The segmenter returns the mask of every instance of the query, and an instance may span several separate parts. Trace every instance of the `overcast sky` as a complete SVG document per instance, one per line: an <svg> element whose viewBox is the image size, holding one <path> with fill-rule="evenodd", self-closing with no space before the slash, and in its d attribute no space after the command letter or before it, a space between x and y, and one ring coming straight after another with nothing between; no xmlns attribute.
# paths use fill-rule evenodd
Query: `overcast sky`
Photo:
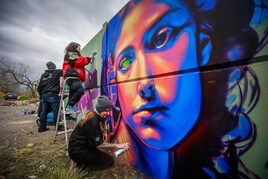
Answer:
<svg viewBox="0 0 268 179"><path fill-rule="evenodd" d="M59 69L62 67L64 53L64 49L70 42L74 41L80 43L83 48L101 29L105 21L109 21L129 0L0 0L0 56L4 57L10 61L23 62L31 67L41 75L46 68L46 61L54 61Z"/></svg>

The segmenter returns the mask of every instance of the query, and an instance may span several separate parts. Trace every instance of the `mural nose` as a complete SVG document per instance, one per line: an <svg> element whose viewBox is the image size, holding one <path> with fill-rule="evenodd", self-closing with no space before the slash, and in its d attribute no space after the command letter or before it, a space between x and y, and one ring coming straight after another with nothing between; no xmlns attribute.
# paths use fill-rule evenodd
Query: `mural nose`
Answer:
<svg viewBox="0 0 268 179"><path fill-rule="evenodd" d="M149 81L140 89L139 94L142 98L148 101L150 101L154 99L155 97L155 87L152 81L151 80Z"/></svg>

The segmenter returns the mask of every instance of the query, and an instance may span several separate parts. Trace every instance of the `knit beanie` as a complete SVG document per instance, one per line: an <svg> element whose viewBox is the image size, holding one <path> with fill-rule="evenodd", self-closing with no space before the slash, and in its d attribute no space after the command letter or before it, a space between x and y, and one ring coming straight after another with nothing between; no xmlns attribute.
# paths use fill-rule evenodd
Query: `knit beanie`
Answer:
<svg viewBox="0 0 268 179"><path fill-rule="evenodd" d="M107 96L101 95L103 96L99 96L97 100L98 101L96 105L96 109L99 113L103 111L107 111L112 109L113 107L112 103L111 102Z"/></svg>
<svg viewBox="0 0 268 179"><path fill-rule="evenodd" d="M49 61L49 63L48 61L46 65L49 70L57 69L56 68L56 66L53 62Z"/></svg>

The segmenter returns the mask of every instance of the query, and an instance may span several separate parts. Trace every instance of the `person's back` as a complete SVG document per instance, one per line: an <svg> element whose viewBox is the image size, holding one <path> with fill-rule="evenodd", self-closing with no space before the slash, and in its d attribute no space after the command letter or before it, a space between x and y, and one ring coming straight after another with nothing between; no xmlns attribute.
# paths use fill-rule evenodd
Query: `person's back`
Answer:
<svg viewBox="0 0 268 179"><path fill-rule="evenodd" d="M101 144L104 140L103 139L103 135L100 129L100 123L103 119L102 117L95 112L91 111L87 113L89 114L90 112L91 116L87 121L78 123L78 124L72 133L70 137L70 141L68 147L71 152L69 152L73 155L78 155L82 153L87 150L91 149L94 151L97 146Z"/></svg>
<svg viewBox="0 0 268 179"><path fill-rule="evenodd" d="M65 54L63 65L63 75L65 78L68 77L76 77L80 79L82 83L83 82L84 82L86 78L85 70L84 67L91 62L91 59L89 57L79 56L77 52L69 52Z"/></svg>
<svg viewBox="0 0 268 179"><path fill-rule="evenodd" d="M47 64L47 68L48 68L41 76L39 84L37 88L38 92L41 97L41 107L40 120L38 121L40 125L38 131L39 132L43 132L49 129L46 127L47 123L47 115L52 109L53 113L54 123L56 124L59 107L60 98L61 92L61 84L62 70L58 69L56 69L56 65L52 62L48 62Z"/></svg>
<svg viewBox="0 0 268 179"><path fill-rule="evenodd" d="M53 70L49 69L48 70L44 70L46 71L42 74L40 82L37 91L38 89L38 93L41 94L49 91L51 92L55 92L59 93L60 87L60 78L62 75L62 70L58 69Z"/></svg>

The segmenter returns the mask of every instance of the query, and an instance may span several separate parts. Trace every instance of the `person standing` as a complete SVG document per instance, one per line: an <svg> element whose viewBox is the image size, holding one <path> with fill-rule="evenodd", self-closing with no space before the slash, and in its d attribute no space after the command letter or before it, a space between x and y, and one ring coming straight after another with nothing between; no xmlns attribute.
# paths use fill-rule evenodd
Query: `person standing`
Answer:
<svg viewBox="0 0 268 179"><path fill-rule="evenodd" d="M128 150L130 146L129 143L117 144L109 143L105 141L108 133L105 126L105 122L107 118L111 113L113 106L111 102L108 97L104 96L98 96L98 101L96 105L96 111L92 110L88 112L78 124L75 128L70 137L70 140L68 148L69 155L72 160L75 161L77 166L86 168L88 167L96 169L105 169L110 167L113 165L114 161L113 157L102 151L98 148L111 148L118 149L122 148Z"/></svg>
<svg viewBox="0 0 268 179"><path fill-rule="evenodd" d="M41 105L40 121L39 119L40 124L38 130L38 132L43 132L49 130L46 126L47 124L47 116L50 111L53 111L53 116L55 125L56 125L59 108L60 101L60 97L62 92L62 85L61 87L62 81L62 70L60 69L56 69L56 65L52 62L50 61L46 63L47 69L41 76L40 81L38 86L37 89L38 92L41 97ZM58 130L62 130L63 126L58 126Z"/></svg>
<svg viewBox="0 0 268 179"><path fill-rule="evenodd" d="M79 44L75 42L71 42L66 48L65 51L65 55L63 65L63 75L65 79L69 77L76 77L79 79L68 79L66 82L69 87L69 99L67 103L66 111L71 113L76 111L77 110L74 106L80 99L84 93L84 90L81 83L85 82L86 76L85 70L84 67L88 64L93 62L94 56L92 55L89 57L81 56L80 51L80 44Z"/></svg>

